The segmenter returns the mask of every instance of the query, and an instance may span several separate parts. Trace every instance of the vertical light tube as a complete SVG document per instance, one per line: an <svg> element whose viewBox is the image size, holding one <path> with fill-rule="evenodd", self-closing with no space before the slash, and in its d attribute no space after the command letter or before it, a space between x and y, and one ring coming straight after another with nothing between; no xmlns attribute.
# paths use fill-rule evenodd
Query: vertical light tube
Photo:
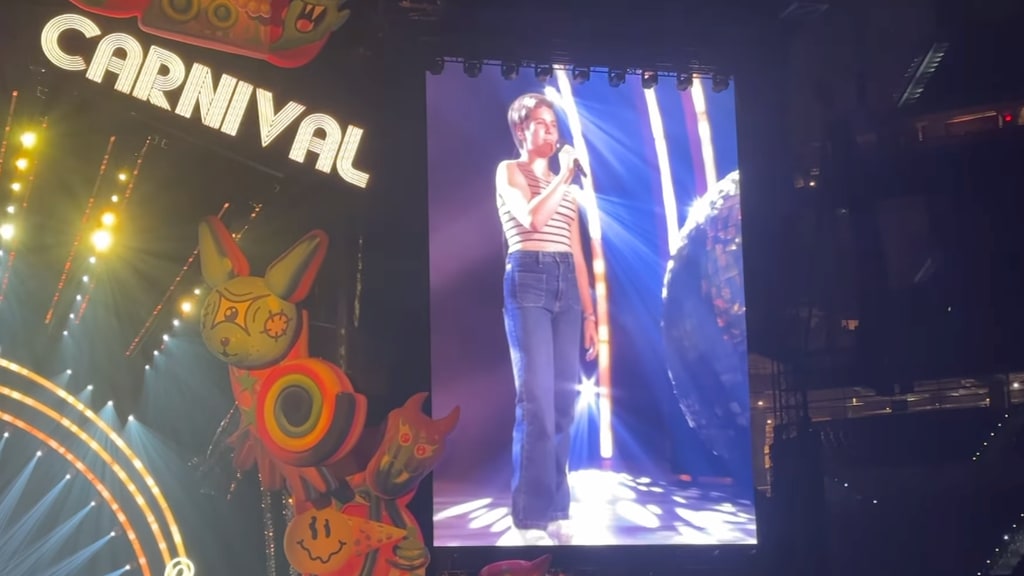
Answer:
<svg viewBox="0 0 1024 576"><path fill-rule="evenodd" d="M583 178L578 201L587 213L588 230L591 238L598 339L597 374L598 387L599 451L601 458L611 459L614 452L614 441L612 425L612 388L610 346L610 329L607 286L606 263L603 252L600 219L592 178ZM588 174L592 176L587 147L583 135L582 123L573 96L571 78L564 67L559 67L555 72L561 106L566 116L579 161Z"/></svg>

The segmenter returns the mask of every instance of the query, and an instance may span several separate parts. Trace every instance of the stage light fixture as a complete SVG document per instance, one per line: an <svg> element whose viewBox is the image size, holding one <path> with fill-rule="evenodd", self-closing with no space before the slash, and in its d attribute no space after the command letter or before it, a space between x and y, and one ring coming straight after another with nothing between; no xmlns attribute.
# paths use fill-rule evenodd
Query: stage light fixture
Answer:
<svg viewBox="0 0 1024 576"><path fill-rule="evenodd" d="M649 70L641 71L641 80L642 88L646 90L652 89L657 86L659 80L659 76L657 72Z"/></svg>
<svg viewBox="0 0 1024 576"><path fill-rule="evenodd" d="M16 168L23 171L27 169L29 165L29 160L23 157L16 159L15 164Z"/></svg>
<svg viewBox="0 0 1024 576"><path fill-rule="evenodd" d="M107 227L111 227L115 224L117 219L116 215L112 212L105 212L101 217L101 222L103 226Z"/></svg>
<svg viewBox="0 0 1024 576"><path fill-rule="evenodd" d="M477 60L466 60L463 64L463 70L467 77L471 78L475 78L479 77L482 71L482 63Z"/></svg>
<svg viewBox="0 0 1024 576"><path fill-rule="evenodd" d="M118 203L120 199L118 195L112 195L111 198L111 202L114 203Z"/></svg>
<svg viewBox="0 0 1024 576"><path fill-rule="evenodd" d="M16 209L14 205L9 205L6 210L8 214L14 214L16 210Z"/></svg>
<svg viewBox="0 0 1024 576"><path fill-rule="evenodd" d="M590 79L590 69L586 67L573 67L572 72L572 79L575 84L582 84L588 82Z"/></svg>
<svg viewBox="0 0 1024 576"><path fill-rule="evenodd" d="M100 229L93 232L91 239L94 248L99 252L105 252L109 250L113 243L113 236L109 230ZM87 282L87 277L83 277L83 280Z"/></svg>
<svg viewBox="0 0 1024 576"><path fill-rule="evenodd" d="M620 86L625 83L626 75L625 71L621 69L610 69L608 73L608 82L610 87L615 88Z"/></svg>
<svg viewBox="0 0 1024 576"><path fill-rule="evenodd" d="M729 76L722 74L716 73L712 75L712 91L715 93L720 93L728 90L730 83Z"/></svg>
<svg viewBox="0 0 1024 576"><path fill-rule="evenodd" d="M181 311L185 314L190 314L193 310L194 305L191 300L185 300L181 302L180 307Z"/></svg>
<svg viewBox="0 0 1024 576"><path fill-rule="evenodd" d="M15 229L13 225L9 223L5 223L0 226L0 239L9 240L13 238L15 234Z"/></svg>
<svg viewBox="0 0 1024 576"><path fill-rule="evenodd" d="M196 288L192 291L194 295L198 296L200 295L202 291L201 288Z"/></svg>
<svg viewBox="0 0 1024 576"><path fill-rule="evenodd" d="M553 74L553 67L550 65L538 65L535 69L535 76L538 81L546 83Z"/></svg>
<svg viewBox="0 0 1024 576"><path fill-rule="evenodd" d="M38 137L36 133L31 131L27 131L21 135L20 140L23 147L27 149L32 149L36 145L38 141Z"/></svg>
<svg viewBox="0 0 1024 576"><path fill-rule="evenodd" d="M519 71L519 64L514 62L503 62L501 65L501 74L504 79L508 80L512 80L518 77Z"/></svg>
<svg viewBox="0 0 1024 576"><path fill-rule="evenodd" d="M128 179L128 174L125 172L122 172L118 173L118 180L122 182L126 182Z"/></svg>
<svg viewBox="0 0 1024 576"><path fill-rule="evenodd" d="M11 185L11 190L14 192L20 192L23 188L22 184L19 182L13 182Z"/></svg>
<svg viewBox="0 0 1024 576"><path fill-rule="evenodd" d="M693 85L693 78L692 74L684 72L679 72L676 77L676 84L677 90L685 92L690 89Z"/></svg>
<svg viewBox="0 0 1024 576"><path fill-rule="evenodd" d="M440 57L436 57L429 60L427 64L427 70L430 74L435 75L439 75L443 73L445 65L444 59Z"/></svg>

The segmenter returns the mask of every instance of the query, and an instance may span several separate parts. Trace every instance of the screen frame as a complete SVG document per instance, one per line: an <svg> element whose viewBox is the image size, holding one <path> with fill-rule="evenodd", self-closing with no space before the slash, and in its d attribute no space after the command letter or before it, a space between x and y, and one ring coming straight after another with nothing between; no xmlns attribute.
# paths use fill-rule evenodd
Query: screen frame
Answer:
<svg viewBox="0 0 1024 576"><path fill-rule="evenodd" d="M737 152L739 169L744 175L744 186L740 201L743 214L742 232L745 246L759 243L770 229L760 217L750 218L749 213L763 213L767 217L781 213L780 207L771 205L773 195L788 178L787 163L781 160L786 152L773 137L785 132L784 109L786 80L769 63L779 48L779 35L767 30L759 41L749 38L749 46L757 45L730 67L736 102ZM433 566L439 566L438 573L475 573L486 563L512 559L532 559L548 553L554 553L560 566L587 570L587 566L608 570L646 570L653 574L665 566L673 566L673 573L681 567L704 565L713 557L719 565L750 566L764 545L764 493L756 488L752 497L755 507L756 543L728 544L687 544L532 546L459 546L433 545ZM751 259L745 252L743 264L748 305L747 325L749 355L762 348L771 338L771 332L762 315L750 315L751 302L764 302L763 292L752 298L751 293L771 282L771 264L765 261L751 267ZM763 454L754 443L756 435L751 425L751 467ZM628 69L626 82L639 82L638 69ZM598 68L591 81L604 81L602 72ZM446 64L465 60L445 57ZM426 504L433 511L433 497ZM765 93L775 95L764 99ZM766 156L764 150L774 150Z"/></svg>

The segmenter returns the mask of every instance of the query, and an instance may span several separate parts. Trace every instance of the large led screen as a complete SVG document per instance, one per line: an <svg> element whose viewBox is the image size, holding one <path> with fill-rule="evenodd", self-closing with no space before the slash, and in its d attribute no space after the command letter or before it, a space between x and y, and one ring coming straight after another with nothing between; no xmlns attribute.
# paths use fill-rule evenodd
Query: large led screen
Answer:
<svg viewBox="0 0 1024 576"><path fill-rule="evenodd" d="M634 75L617 84L597 72L587 81L572 69L557 69L546 79L525 68L516 76L508 68L484 66L480 73L450 64L444 73L427 77L433 407L440 415L461 404L463 418L434 479L434 543L443 546L755 544L747 354L734 93L724 80L663 77L653 86Z"/></svg>

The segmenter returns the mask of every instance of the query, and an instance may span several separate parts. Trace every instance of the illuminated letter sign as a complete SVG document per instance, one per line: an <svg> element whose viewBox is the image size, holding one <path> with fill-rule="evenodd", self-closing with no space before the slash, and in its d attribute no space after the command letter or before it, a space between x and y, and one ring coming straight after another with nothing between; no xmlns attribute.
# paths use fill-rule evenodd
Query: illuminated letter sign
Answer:
<svg viewBox="0 0 1024 576"><path fill-rule="evenodd" d="M180 57L171 51L153 45L147 52L137 40L123 33L114 33L100 38L89 63L81 55L69 55L60 46L61 34L74 30L89 39L101 36L103 31L94 23L81 15L62 15L51 20L42 30L41 43L43 52L54 65L69 71L85 71L86 79L103 85L110 73L116 76L113 89L185 118L193 118L198 107L200 123L210 128L235 137L255 95L256 118L262 147L267 148L286 131L295 127L295 134L288 156L291 161L306 165L310 151L316 155L314 169L323 173L336 172L343 180L361 188L367 187L370 175L355 168L354 162L364 131L355 125L343 127L335 118L322 113L307 113L307 107L291 100L278 109L272 92L226 74L221 75L215 85L213 71L205 65L193 63L190 69ZM180 88L181 93L175 106L168 99L168 94Z"/></svg>

